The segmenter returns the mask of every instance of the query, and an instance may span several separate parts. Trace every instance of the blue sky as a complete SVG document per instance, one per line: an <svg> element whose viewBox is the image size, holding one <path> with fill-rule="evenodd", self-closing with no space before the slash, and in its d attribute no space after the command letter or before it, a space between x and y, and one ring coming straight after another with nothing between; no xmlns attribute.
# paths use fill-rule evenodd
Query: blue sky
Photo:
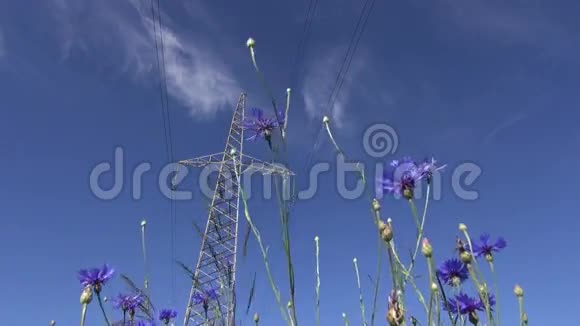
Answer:
<svg viewBox="0 0 580 326"><path fill-rule="evenodd" d="M578 172L580 139L577 86L580 74L577 13L579 4L568 1L414 1L377 1L335 106L329 111L326 103L364 1L319 1L303 61L293 66L308 2L226 2L176 1L162 5L167 82L175 159L185 159L222 150L233 107L241 91L247 92L249 105L268 108L269 100L252 68L245 42L250 35L257 40L258 59L280 104L291 85L294 94L289 123L289 165L298 175L298 186L306 186L308 171L304 166L321 126L321 116L330 112L335 135L350 159L376 163L362 150L364 129L376 123L387 123L398 132L399 145L393 157L434 155L449 166L442 178L443 194L431 207L427 229L439 261L451 256L459 221L467 224L474 234L485 232L506 237L508 249L497 257L504 324L515 325L518 307L511 291L516 282L526 289L528 313L533 323L544 326L570 317L578 303L576 277L580 267L572 263L579 227L576 182L580 181ZM167 162L149 1L88 1L54 0L41 2L5 1L0 16L0 83L3 117L0 121L2 224L0 235L2 266L0 305L6 308L2 322L8 325L43 325L56 318L59 326L77 324L80 312L77 270L106 262L140 282L143 278L139 224L145 217L149 222L148 244L153 296L157 306L174 306L182 317L190 286L188 279L172 266L172 256L189 264L196 262L200 243L191 222L206 223L205 200L198 191L191 201L177 203L175 249L173 253L169 204L159 191L155 176ZM298 202L292 212L292 230L298 282L297 303L301 325L314 325L314 236L321 236L322 325L338 325L344 310L353 322L361 320L352 257L358 257L368 308L371 294L366 274L375 274L376 242L367 197L349 201L339 196L333 172L320 177L320 186L314 198ZM238 287L244 306L253 274L259 274L253 311L260 311L264 325L282 324L255 241L250 241L250 255L239 262ZM276 202L253 196L249 207L270 248L273 271L287 299L288 295ZM124 188L118 198L106 202L95 197L89 189L89 172L102 161L112 161L117 145L125 151ZM384 216L393 218L401 248L413 245L413 222L405 202L391 198L383 200ZM470 188L480 193L477 200L463 200L452 192L452 172L467 161L481 167L482 174ZM148 161L154 168L143 179L143 198L132 200L130 174L135 166ZM323 133L311 162L335 162L335 152ZM249 154L265 159L272 157L264 143L246 143ZM118 276L105 290L110 297L124 288ZM388 287L381 290L378 319L383 321ZM88 325L99 325L101 318L95 306L89 312ZM184 186L195 189L197 172L192 172ZM113 176L103 177L103 188L112 184ZM411 311L420 309L418 302L410 302Z"/></svg>

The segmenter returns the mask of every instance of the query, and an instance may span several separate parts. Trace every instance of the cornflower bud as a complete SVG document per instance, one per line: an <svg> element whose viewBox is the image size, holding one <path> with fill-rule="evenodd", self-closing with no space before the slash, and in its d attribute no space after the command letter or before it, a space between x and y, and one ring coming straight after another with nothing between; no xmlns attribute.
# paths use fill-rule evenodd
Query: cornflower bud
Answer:
<svg viewBox="0 0 580 326"><path fill-rule="evenodd" d="M404 189L403 190L403 197L408 200L409 200L413 199L414 195L414 192L412 188L406 188Z"/></svg>
<svg viewBox="0 0 580 326"><path fill-rule="evenodd" d="M467 251L463 251L460 255L460 258L462 262L466 264L466 265L471 263L472 261L472 257L471 253Z"/></svg>
<svg viewBox="0 0 580 326"><path fill-rule="evenodd" d="M434 292L438 291L438 285L434 282L432 282L431 285L431 290Z"/></svg>
<svg viewBox="0 0 580 326"><path fill-rule="evenodd" d="M372 207L375 212L376 212L380 211L381 207L380 203L377 199L373 199L372 203Z"/></svg>
<svg viewBox="0 0 580 326"><path fill-rule="evenodd" d="M490 254L486 254L485 257L486 261L490 262L490 263L494 261L493 257L494 256Z"/></svg>
<svg viewBox="0 0 580 326"><path fill-rule="evenodd" d="M91 303L93 296L93 288L90 286L86 286L88 287L85 287L81 294L80 299L80 303L84 305L87 305Z"/></svg>
<svg viewBox="0 0 580 326"><path fill-rule="evenodd" d="M519 285L516 285L514 288L514 293L516 296L517 297L522 297L524 296L524 292L523 288Z"/></svg>
<svg viewBox="0 0 580 326"><path fill-rule="evenodd" d="M387 226L388 225L381 220L379 220L378 223L378 228L380 233L382 233L382 232Z"/></svg>
<svg viewBox="0 0 580 326"><path fill-rule="evenodd" d="M389 242L393 239L394 233L393 234L393 229L390 224L386 224L381 232L381 237L385 242Z"/></svg>
<svg viewBox="0 0 580 326"><path fill-rule="evenodd" d="M433 249L428 239L427 238L423 238L422 243L422 251L423 255L427 258L431 258L433 254Z"/></svg>

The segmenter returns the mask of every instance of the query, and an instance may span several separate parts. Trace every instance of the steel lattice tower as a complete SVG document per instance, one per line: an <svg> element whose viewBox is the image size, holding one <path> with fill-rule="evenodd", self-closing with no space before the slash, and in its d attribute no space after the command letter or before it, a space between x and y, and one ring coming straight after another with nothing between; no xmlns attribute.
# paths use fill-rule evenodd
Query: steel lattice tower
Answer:
<svg viewBox="0 0 580 326"><path fill-rule="evenodd" d="M235 109L224 151L223 152L178 162L183 165L195 167L204 167L210 165L216 165L219 171L212 200L209 209L208 219L202 240L201 248L194 275L194 279L184 319L184 326L196 325L235 326L236 295L235 290L236 262L240 189L237 176L241 177L243 173L250 170L264 174L278 174L288 178L294 173L281 166L262 161L243 154L244 129L243 125L246 100L246 94L242 93ZM206 303L195 304L195 297L197 293L203 293L212 289L217 289L219 296L217 300L207 300Z"/></svg>

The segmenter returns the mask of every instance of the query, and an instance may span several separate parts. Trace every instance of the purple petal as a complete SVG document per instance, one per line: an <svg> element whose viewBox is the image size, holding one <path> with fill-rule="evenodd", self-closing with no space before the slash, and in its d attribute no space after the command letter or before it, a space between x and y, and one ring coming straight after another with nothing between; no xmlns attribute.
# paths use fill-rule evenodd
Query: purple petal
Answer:
<svg viewBox="0 0 580 326"><path fill-rule="evenodd" d="M507 245L507 243L505 239L501 237L499 237L496 242L495 245L496 248L499 249L504 249Z"/></svg>

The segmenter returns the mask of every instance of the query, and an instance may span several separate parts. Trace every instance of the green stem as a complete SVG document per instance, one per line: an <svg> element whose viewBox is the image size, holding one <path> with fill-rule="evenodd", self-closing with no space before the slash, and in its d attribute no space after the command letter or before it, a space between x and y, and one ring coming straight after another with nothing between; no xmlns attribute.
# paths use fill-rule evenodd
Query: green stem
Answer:
<svg viewBox="0 0 580 326"><path fill-rule="evenodd" d="M392 244L388 243L386 245L388 254L392 279L393 285L393 289L396 291L398 289L397 282L398 266L394 264L394 256L392 252Z"/></svg>
<svg viewBox="0 0 580 326"><path fill-rule="evenodd" d="M147 308L149 312L150 310L150 297L151 299L149 288L148 266L147 261L146 246L145 225L146 225L144 220L141 224L141 234L142 250L144 266L144 273L145 277L144 282L145 291L147 295Z"/></svg>
<svg viewBox="0 0 580 326"><path fill-rule="evenodd" d="M291 250L291 240L289 226L289 213L287 209L287 201L283 197L278 180L279 179L275 178L276 190L279 198L279 202L281 209L281 219L283 231L283 239L284 249L287 261L288 272L291 301L292 305L290 310L291 312L291 319L293 324L297 325L297 318L295 296L295 277L292 259Z"/></svg>
<svg viewBox="0 0 580 326"><path fill-rule="evenodd" d="M419 219L418 212L413 200L411 199L408 200L412 211L412 214L416 224L417 230L419 232L421 228L421 224Z"/></svg>
<svg viewBox="0 0 580 326"><path fill-rule="evenodd" d="M429 301L428 318L428 324L426 325L431 326L432 324L432 314L433 304L434 298L433 291L431 291Z"/></svg>
<svg viewBox="0 0 580 326"><path fill-rule="evenodd" d="M359 300L361 311L363 326L367 326L366 317L365 307L363 297L360 281L360 276L358 267L357 258L354 258L353 261L355 269L356 274L357 284L359 292Z"/></svg>
<svg viewBox="0 0 580 326"><path fill-rule="evenodd" d="M495 292L495 296L496 302L495 307L496 305L496 310L497 322L498 326L501 325L500 303L499 292L499 283L498 278L493 261L490 261L489 263L491 271L492 271L492 276L494 280Z"/></svg>
<svg viewBox="0 0 580 326"><path fill-rule="evenodd" d="M448 299L447 298L443 285L440 279L436 274L435 276L437 280L437 283L441 292L441 294L444 304L447 309L446 310L448 314L448 316L453 326L456 326L456 319L454 319L450 311L451 311Z"/></svg>
<svg viewBox="0 0 580 326"><path fill-rule="evenodd" d="M284 118L284 124L282 130L282 135L285 140L286 137L286 132L288 121L288 117L290 106L291 93L291 89L289 88L288 87L287 91L286 108Z"/></svg>
<svg viewBox="0 0 580 326"><path fill-rule="evenodd" d="M412 271L415 265L416 259L424 233L424 225L425 225L427 209L429 204L430 192L430 183L427 186L427 191L426 198L421 221L418 227L418 234L416 243L410 265L408 269L409 275L412 275ZM416 216L416 220L418 221L417 215L417 209L412 200L413 199L409 200L414 216Z"/></svg>
<svg viewBox="0 0 580 326"><path fill-rule="evenodd" d="M436 285L435 269L434 264L434 260L432 256L428 257L428 268L430 280L430 287L432 287L434 283ZM438 323L436 324L439 325L440 323L440 306L439 297L432 289L431 294L435 297L436 311ZM429 315L429 318L431 318L431 315Z"/></svg>
<svg viewBox="0 0 580 326"><path fill-rule="evenodd" d="M88 308L88 304L83 304L82 306L81 317L81 321L80 325L83 326L85 325L86 316Z"/></svg>
<svg viewBox="0 0 580 326"><path fill-rule="evenodd" d="M319 237L317 236L315 237L316 249L316 301L316 326L320 326L320 279L319 258Z"/></svg>
<svg viewBox="0 0 580 326"><path fill-rule="evenodd" d="M259 68L256 58L254 47L250 47L250 51L252 62L256 71L259 76L264 88L268 94L269 98L270 97L277 123L280 125L279 115L276 103L273 94L271 90L268 86L268 84L264 75ZM283 136L285 134L284 133L280 127L280 131ZM284 145L285 143L285 137L282 137L283 143Z"/></svg>
<svg viewBox="0 0 580 326"><path fill-rule="evenodd" d="M347 316L346 313L343 313L342 315L344 320L345 326L349 326L349 321Z"/></svg>
<svg viewBox="0 0 580 326"><path fill-rule="evenodd" d="M105 311L100 294L100 292L96 292L97 297L99 305L106 323L108 325L106 326L111 326L108 318Z"/></svg>
<svg viewBox="0 0 580 326"><path fill-rule="evenodd" d="M523 297L518 297L518 301L520 318L520 326L526 326L527 324L524 318L525 311L524 310L524 304Z"/></svg>
<svg viewBox="0 0 580 326"><path fill-rule="evenodd" d="M379 290L382 271L382 250L383 244L384 242L380 236L378 238L378 250L377 255L378 253L377 262L377 271L374 289L373 302L371 318L371 326L374 326L375 317L377 304L378 294Z"/></svg>
<svg viewBox="0 0 580 326"><path fill-rule="evenodd" d="M281 298L280 292L277 287L271 272L268 256L267 250L264 246L262 240L261 235L254 223L249 212L247 200L245 192L241 186L240 177L237 169L234 169L237 181L238 181L240 191L243 203L244 203L244 214L248 223L250 226L254 235L256 238L260 248L268 277L277 302L280 308L283 317L289 325L290 323L289 317L287 314L286 309L282 303ZM234 157L234 165L236 164Z"/></svg>

